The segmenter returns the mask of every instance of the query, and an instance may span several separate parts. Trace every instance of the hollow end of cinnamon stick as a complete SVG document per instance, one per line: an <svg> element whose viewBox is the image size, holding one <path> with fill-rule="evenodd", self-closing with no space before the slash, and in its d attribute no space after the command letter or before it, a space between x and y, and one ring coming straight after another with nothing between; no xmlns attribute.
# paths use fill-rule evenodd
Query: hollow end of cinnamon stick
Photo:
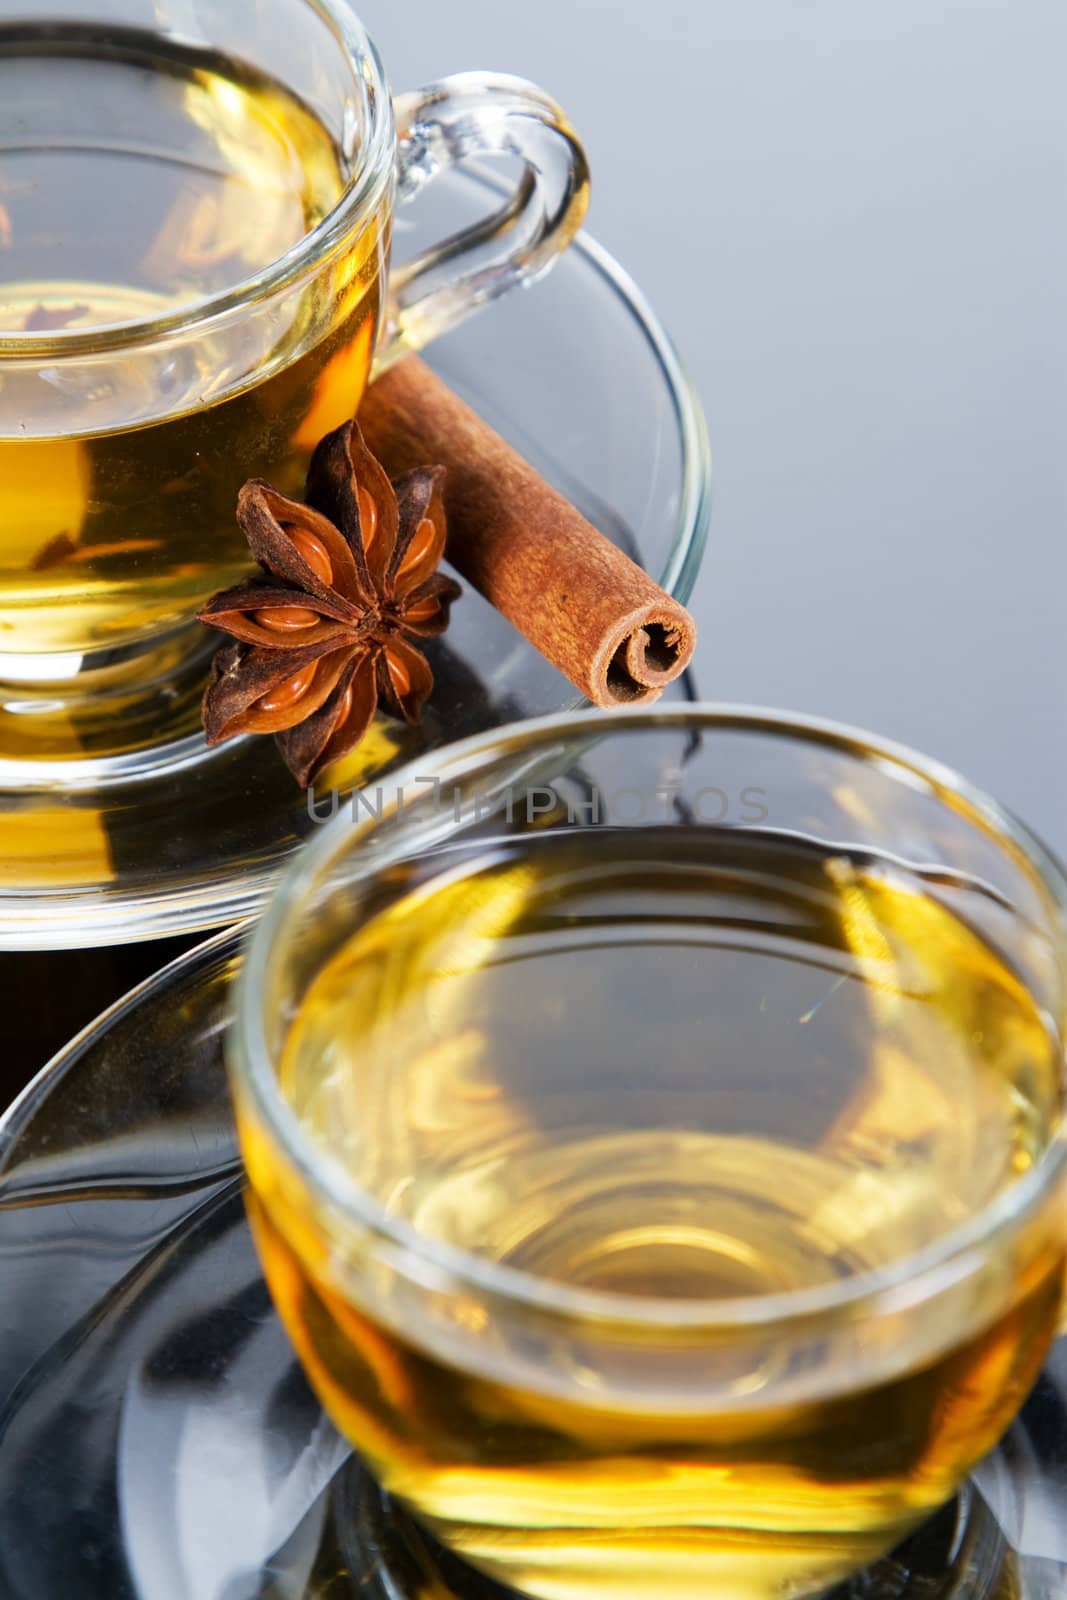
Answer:
<svg viewBox="0 0 1067 1600"><path fill-rule="evenodd" d="M648 607L637 617L628 617L606 641L591 663L587 693L596 705L606 707L653 702L685 669L691 660L695 644L695 630L686 626L686 617L664 607Z"/></svg>
<svg viewBox="0 0 1067 1600"><path fill-rule="evenodd" d="M605 708L654 701L690 664L698 637L691 614L592 524L418 358L409 357L385 373L368 390L358 417L369 446L392 478L425 464L445 465L444 503L448 522L447 556L453 566L595 705Z"/></svg>

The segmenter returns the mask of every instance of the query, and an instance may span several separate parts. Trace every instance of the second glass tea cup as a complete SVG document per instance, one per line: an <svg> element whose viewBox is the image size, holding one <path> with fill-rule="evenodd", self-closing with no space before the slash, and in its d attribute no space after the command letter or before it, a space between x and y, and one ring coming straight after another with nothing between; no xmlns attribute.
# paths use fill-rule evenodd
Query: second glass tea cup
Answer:
<svg viewBox="0 0 1067 1600"><path fill-rule="evenodd" d="M1007 1428L1041 1367L1058 1319L1067 1244L1063 1123L1067 884L1057 863L1015 819L938 764L862 733L785 715L716 706L546 718L455 745L346 805L293 865L252 940L240 982L230 1058L254 1227L273 1296L314 1388L384 1485L454 1552L522 1592L552 1600L730 1594L765 1599L816 1592L873 1560L943 1503Z"/></svg>

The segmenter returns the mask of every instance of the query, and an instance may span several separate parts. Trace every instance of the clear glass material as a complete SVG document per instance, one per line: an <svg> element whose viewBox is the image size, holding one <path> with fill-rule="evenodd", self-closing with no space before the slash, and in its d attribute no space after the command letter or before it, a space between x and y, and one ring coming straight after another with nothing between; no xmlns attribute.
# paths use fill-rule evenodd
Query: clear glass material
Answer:
<svg viewBox="0 0 1067 1600"><path fill-rule="evenodd" d="M245 1219L223 1047L242 935L228 932L176 961L108 1012L58 1056L0 1121L0 1263L5 1291L0 1337L0 1589L8 1600L111 1600L126 1594L181 1600L225 1600L268 1593L280 1600L506 1600L506 1592L448 1557L379 1492L322 1416L273 1311ZM899 1548L838 1594L848 1600L1064 1600L1067 1584L1067 1344L1059 1343L1015 1425L956 1499Z"/></svg>
<svg viewBox="0 0 1067 1600"><path fill-rule="evenodd" d="M522 1591L548 1596L812 1593L872 1560L943 1502L1006 1428L1037 1374L1055 1326L1064 1268L1063 1040L1067 1031L1067 887L1059 867L1021 826L936 763L837 727L739 708L666 709L553 718L468 741L401 773L370 808L354 804L298 859L254 934L240 982L230 1058L254 1223L275 1300L319 1397L394 1492L453 1550ZM606 848L621 848L679 883L716 874L719 922L705 1000L690 998L690 1036L650 992L644 967L616 971L617 989L523 999L521 973L508 1001L518 1029L479 1053L440 989L406 998L404 1031L324 1035L324 1080L342 1096L298 1117L277 1076L298 1083L300 1026L322 1000L321 976L362 930L402 937L409 894L433 918L434 896L489 859L531 861L555 842L587 867ZM1037 1144L984 1200L964 1201L995 1155L983 1125L928 1183L921 1168L940 1120L950 1148L972 1111L958 1082L926 1094L921 1051L910 1056L898 1016L912 999L937 1005L965 979L965 963L979 962L966 1050L1005 1020L993 992L1023 997L1042 1039L1049 1096L1034 1113ZM536 1268L557 1228L576 1236L606 1195L630 1214L618 1238L659 1228L657 1196L674 1183L692 1140L706 1134L700 1182L734 1171L723 1192L670 1213L671 1290ZM858 968L840 970L815 945L782 1025L778 987L738 1015L730 991L749 993L745 960L791 939L805 920L799 892L772 918L769 862L818 859L822 896L837 891ZM531 1159L528 1127L570 1146L611 1134L576 1191ZM864 1057L830 1005L850 976L872 984ZM794 1187L803 1237L819 1251L849 1241L822 1277L792 1276ZM768 1266L729 1235L731 1208L765 1204ZM463 965L476 925L444 921L438 981ZM694 1061L718 1061L726 1028L728 1071L708 1106L693 1095ZM884 888L906 878L915 925L880 920ZM546 1183L531 1254L514 1256L533 1184ZM796 1176L854 1125L847 1166ZM468 1153L501 1118L507 1135L485 1169ZM407 944L399 968L383 967L389 995L422 952ZM475 912L493 926L499 905L473 877ZM703 1294L706 1249L711 1229L721 1290ZM334 991L345 1005L364 968L345 967ZM610 1004L630 1019L606 1049ZM1038 1059L1019 1060L1009 1048L1025 1095ZM627 1142L654 1136L631 1173ZM756 1136L777 1127L772 1159Z"/></svg>
<svg viewBox="0 0 1067 1600"><path fill-rule="evenodd" d="M12 174L0 212L6 283L0 297L0 667L0 759L50 764L53 784L69 760L118 756L176 741L196 726L204 669L202 631L190 626L204 600L246 570L249 558L232 512L241 482L259 475L298 495L314 443L356 411L375 357L384 362L437 336L507 289L541 275L575 236L587 206L588 175L581 147L559 109L535 87L509 77L471 73L402 98L399 138L388 86L373 46L349 7L326 0L239 0L56 6L30 0L0 24L0 130ZM457 234L454 222L388 283L394 198L411 199L457 160L500 153L518 160L521 174L498 213ZM93 185L93 212L78 226L79 188ZM48 241L64 226L79 245L58 255Z"/></svg>
<svg viewBox="0 0 1067 1600"><path fill-rule="evenodd" d="M683 602L688 597L703 553L710 515L711 471L701 405L658 318L618 264L592 240L582 236L550 276L527 293L507 297L432 348L434 368L619 546ZM269 739L233 741L206 760L200 735L186 742L184 762L169 758L154 771L137 755L128 772L112 759L5 766L0 812L8 869L0 900L0 946L21 950L106 944L223 926L260 907L286 857L315 825ZM420 729L385 722L329 784L343 793L440 744L515 719L575 706L576 692L491 606L467 590L432 658L436 689ZM457 170L444 174L397 223L400 254L421 253L450 226L473 224L495 197L475 175Z"/></svg>

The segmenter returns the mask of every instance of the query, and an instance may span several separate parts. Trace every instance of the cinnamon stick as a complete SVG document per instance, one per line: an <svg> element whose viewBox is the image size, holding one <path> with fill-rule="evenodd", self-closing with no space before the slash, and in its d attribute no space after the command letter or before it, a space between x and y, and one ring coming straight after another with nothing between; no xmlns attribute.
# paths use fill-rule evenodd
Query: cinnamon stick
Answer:
<svg viewBox="0 0 1067 1600"><path fill-rule="evenodd" d="M371 384L358 417L369 447L394 478L430 461L447 467L444 496L449 532L446 555L452 565L594 704L603 707L655 700L689 665L697 638L693 617L595 527L418 358L409 357Z"/></svg>

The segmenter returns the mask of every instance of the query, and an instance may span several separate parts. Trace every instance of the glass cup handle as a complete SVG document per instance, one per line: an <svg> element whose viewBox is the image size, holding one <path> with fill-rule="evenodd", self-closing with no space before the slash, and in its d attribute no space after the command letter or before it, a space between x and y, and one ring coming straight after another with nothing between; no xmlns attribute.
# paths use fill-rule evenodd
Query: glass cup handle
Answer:
<svg viewBox="0 0 1067 1600"><path fill-rule="evenodd" d="M505 203L485 219L396 266L390 272L386 319L375 361L377 373L403 355L419 349L516 285L531 283L547 270L577 234L589 204L589 170L583 147L558 106L536 86L518 77L466 72L395 99L398 132L398 203L409 202L444 170L471 157L503 154L521 159L522 173Z"/></svg>

